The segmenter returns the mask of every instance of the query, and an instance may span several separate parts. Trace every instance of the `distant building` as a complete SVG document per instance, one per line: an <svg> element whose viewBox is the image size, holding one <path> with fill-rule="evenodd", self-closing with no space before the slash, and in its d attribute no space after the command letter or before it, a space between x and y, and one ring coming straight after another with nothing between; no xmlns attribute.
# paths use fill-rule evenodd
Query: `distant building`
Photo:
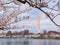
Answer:
<svg viewBox="0 0 60 45"><path fill-rule="evenodd" d="M6 37L6 33L2 33L4 32L0 33L0 37Z"/></svg>
<svg viewBox="0 0 60 45"><path fill-rule="evenodd" d="M29 30L26 29L24 32L24 35L29 35Z"/></svg>
<svg viewBox="0 0 60 45"><path fill-rule="evenodd" d="M49 36L53 38L60 38L60 33L55 31L50 31L46 34Z"/></svg>

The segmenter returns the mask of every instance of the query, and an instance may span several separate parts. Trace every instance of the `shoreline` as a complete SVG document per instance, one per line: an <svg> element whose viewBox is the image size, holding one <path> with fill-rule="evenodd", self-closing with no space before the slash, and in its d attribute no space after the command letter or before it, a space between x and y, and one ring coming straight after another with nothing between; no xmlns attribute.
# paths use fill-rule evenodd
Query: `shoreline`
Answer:
<svg viewBox="0 0 60 45"><path fill-rule="evenodd" d="M26 38L27 39L49 39L60 40L60 38ZM0 37L1 38L8 38L6 39L10 38L8 39L14 38L18 38L20 37ZM25 39L23 38L19 38L21 39Z"/></svg>

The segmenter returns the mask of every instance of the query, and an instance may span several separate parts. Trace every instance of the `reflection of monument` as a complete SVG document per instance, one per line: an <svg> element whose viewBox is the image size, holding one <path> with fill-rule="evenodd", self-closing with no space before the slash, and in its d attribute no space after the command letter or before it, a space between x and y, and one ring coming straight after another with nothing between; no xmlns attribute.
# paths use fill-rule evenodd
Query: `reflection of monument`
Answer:
<svg viewBox="0 0 60 45"><path fill-rule="evenodd" d="M38 33L40 33L40 15L38 15Z"/></svg>
<svg viewBox="0 0 60 45"><path fill-rule="evenodd" d="M36 45L40 45L40 40L38 40L38 44Z"/></svg>

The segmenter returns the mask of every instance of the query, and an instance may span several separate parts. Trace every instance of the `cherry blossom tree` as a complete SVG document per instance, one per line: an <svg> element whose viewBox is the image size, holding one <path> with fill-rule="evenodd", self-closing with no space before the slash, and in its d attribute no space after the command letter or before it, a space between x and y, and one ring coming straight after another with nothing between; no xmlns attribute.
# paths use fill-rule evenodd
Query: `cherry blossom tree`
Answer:
<svg viewBox="0 0 60 45"><path fill-rule="evenodd" d="M58 0L11 0L7 2L2 2L4 1L0 0L0 11L2 15L1 17L0 15L0 27L4 28L8 26L8 28L11 23L15 23L16 23L20 21L21 21L21 19L17 17L17 16L21 14L29 11L33 8L35 8L39 10L45 14L46 18L48 18L58 27L60 27L59 23L56 23L58 22L54 20L58 18L55 17L58 17L60 14L60 1ZM22 11L21 9L20 9L22 5L24 5L27 4L29 5L29 7ZM16 19L12 22L11 21L14 17ZM47 11L43 9L46 8L48 10L49 8L49 11ZM12 11L8 9L14 9ZM29 19L29 18L30 17L26 18ZM23 19L25 19L24 17ZM6 17L6 15L7 15L7 16Z"/></svg>
<svg viewBox="0 0 60 45"><path fill-rule="evenodd" d="M24 4L26 3L28 3L31 7L36 8L43 12L44 14L46 14L47 17L49 17L49 19L57 26L60 27L60 25L56 23L54 20L58 15L60 15L60 12L59 12L60 11L60 1L59 0L56 1L56 0L15 0L20 2ZM52 10L50 12L47 11L47 12L42 9L45 8ZM49 3L53 4L52 3L56 5L52 5L52 7L49 7L50 4ZM54 12L52 11L59 12L58 14L55 15ZM51 2L53 2L51 3ZM57 8L57 9L56 9Z"/></svg>

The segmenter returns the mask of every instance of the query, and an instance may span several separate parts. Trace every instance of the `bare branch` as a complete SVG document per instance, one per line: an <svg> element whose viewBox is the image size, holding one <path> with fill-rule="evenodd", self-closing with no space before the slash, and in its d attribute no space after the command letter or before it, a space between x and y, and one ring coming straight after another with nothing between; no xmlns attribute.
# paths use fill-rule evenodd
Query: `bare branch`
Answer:
<svg viewBox="0 0 60 45"><path fill-rule="evenodd" d="M60 27L60 25L56 24L50 16L44 11L39 7L38 8L35 4L34 6L36 6L34 7L40 10L48 16L49 18L56 26ZM30 4L27 0L27 2L28 4L33 7L32 5L34 4Z"/></svg>
<svg viewBox="0 0 60 45"><path fill-rule="evenodd" d="M60 13L56 15L51 19L55 19L59 14L60 16Z"/></svg>

